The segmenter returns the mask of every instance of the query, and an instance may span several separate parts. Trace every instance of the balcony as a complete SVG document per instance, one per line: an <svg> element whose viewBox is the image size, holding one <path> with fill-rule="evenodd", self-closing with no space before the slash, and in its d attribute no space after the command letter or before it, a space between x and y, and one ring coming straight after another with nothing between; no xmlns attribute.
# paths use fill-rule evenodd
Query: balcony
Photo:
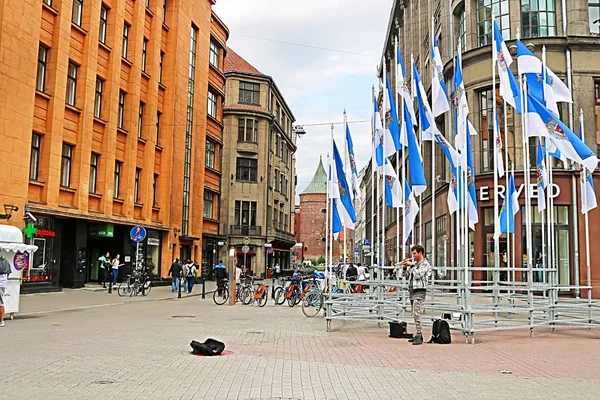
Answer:
<svg viewBox="0 0 600 400"><path fill-rule="evenodd" d="M261 227L259 226L234 225L233 225L231 225L230 228L230 235L256 236L260 236L261 234Z"/></svg>

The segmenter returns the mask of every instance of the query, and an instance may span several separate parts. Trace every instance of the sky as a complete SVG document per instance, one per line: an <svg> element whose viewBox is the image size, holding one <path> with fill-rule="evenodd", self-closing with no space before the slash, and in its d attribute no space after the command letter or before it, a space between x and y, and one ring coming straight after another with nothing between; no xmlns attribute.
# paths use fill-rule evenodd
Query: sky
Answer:
<svg viewBox="0 0 600 400"><path fill-rule="evenodd" d="M372 112L371 97L373 85L377 84L376 68L381 56L393 0L218 0L213 9L230 29L231 34L227 45L264 74L272 76L296 118L296 125L305 125L306 135L297 141L296 170L298 181L296 193L300 194L308 185L318 165L320 155L325 162L329 146L331 123L343 121L343 110L347 109L348 121L370 121ZM371 152L370 122L350 123L358 170L367 165ZM334 136L342 157L345 146L343 124L334 125ZM297 46L252 38L248 36L354 53L366 54L371 56L357 55ZM325 126L307 126L321 123Z"/></svg>

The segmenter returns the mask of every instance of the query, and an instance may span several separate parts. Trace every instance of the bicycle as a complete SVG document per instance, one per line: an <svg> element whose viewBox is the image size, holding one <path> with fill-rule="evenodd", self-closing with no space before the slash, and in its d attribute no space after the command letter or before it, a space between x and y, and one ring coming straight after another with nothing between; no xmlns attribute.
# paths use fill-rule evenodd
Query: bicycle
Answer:
<svg viewBox="0 0 600 400"><path fill-rule="evenodd" d="M142 270L138 270L127 276L127 279L119 284L117 292L120 297L123 297L129 293L129 297L140 294L143 296L147 296L151 290L151 280L149 275L146 271Z"/></svg>
<svg viewBox="0 0 600 400"><path fill-rule="evenodd" d="M223 284L216 289L213 293L213 301L218 305L222 305L226 303L229 299L229 287L228 278L223 278ZM242 286L236 290L236 300L241 302L241 292Z"/></svg>
<svg viewBox="0 0 600 400"><path fill-rule="evenodd" d="M305 316L311 318L315 316L320 312L323 307L324 303L324 295L323 290L317 287L312 287L304 297L302 301L302 310Z"/></svg>
<svg viewBox="0 0 600 400"><path fill-rule="evenodd" d="M268 292L265 283L258 283L254 287L254 279L257 277L251 277L250 284L245 285L240 295L242 299L242 303L245 305L249 305L255 302L259 307L263 307L266 305L268 297Z"/></svg>

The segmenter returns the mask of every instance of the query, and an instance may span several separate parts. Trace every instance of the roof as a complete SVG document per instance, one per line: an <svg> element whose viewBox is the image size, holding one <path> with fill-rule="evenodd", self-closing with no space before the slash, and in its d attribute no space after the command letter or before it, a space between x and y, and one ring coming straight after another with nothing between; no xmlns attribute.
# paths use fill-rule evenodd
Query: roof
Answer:
<svg viewBox="0 0 600 400"><path fill-rule="evenodd" d="M300 195L309 194L327 194L327 175L322 162L322 158L320 157L319 164L310 184L308 186Z"/></svg>
<svg viewBox="0 0 600 400"><path fill-rule="evenodd" d="M225 72L235 72L255 74L260 75L264 75L258 70L234 51L230 47L225 58Z"/></svg>

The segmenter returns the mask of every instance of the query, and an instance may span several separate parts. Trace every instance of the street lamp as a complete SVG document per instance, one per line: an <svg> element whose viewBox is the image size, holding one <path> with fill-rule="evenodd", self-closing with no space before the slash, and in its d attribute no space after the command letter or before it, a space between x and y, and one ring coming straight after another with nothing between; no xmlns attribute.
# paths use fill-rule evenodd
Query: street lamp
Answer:
<svg viewBox="0 0 600 400"><path fill-rule="evenodd" d="M298 138L301 138L307 133L302 125L297 125L293 127L293 131L294 131Z"/></svg>

